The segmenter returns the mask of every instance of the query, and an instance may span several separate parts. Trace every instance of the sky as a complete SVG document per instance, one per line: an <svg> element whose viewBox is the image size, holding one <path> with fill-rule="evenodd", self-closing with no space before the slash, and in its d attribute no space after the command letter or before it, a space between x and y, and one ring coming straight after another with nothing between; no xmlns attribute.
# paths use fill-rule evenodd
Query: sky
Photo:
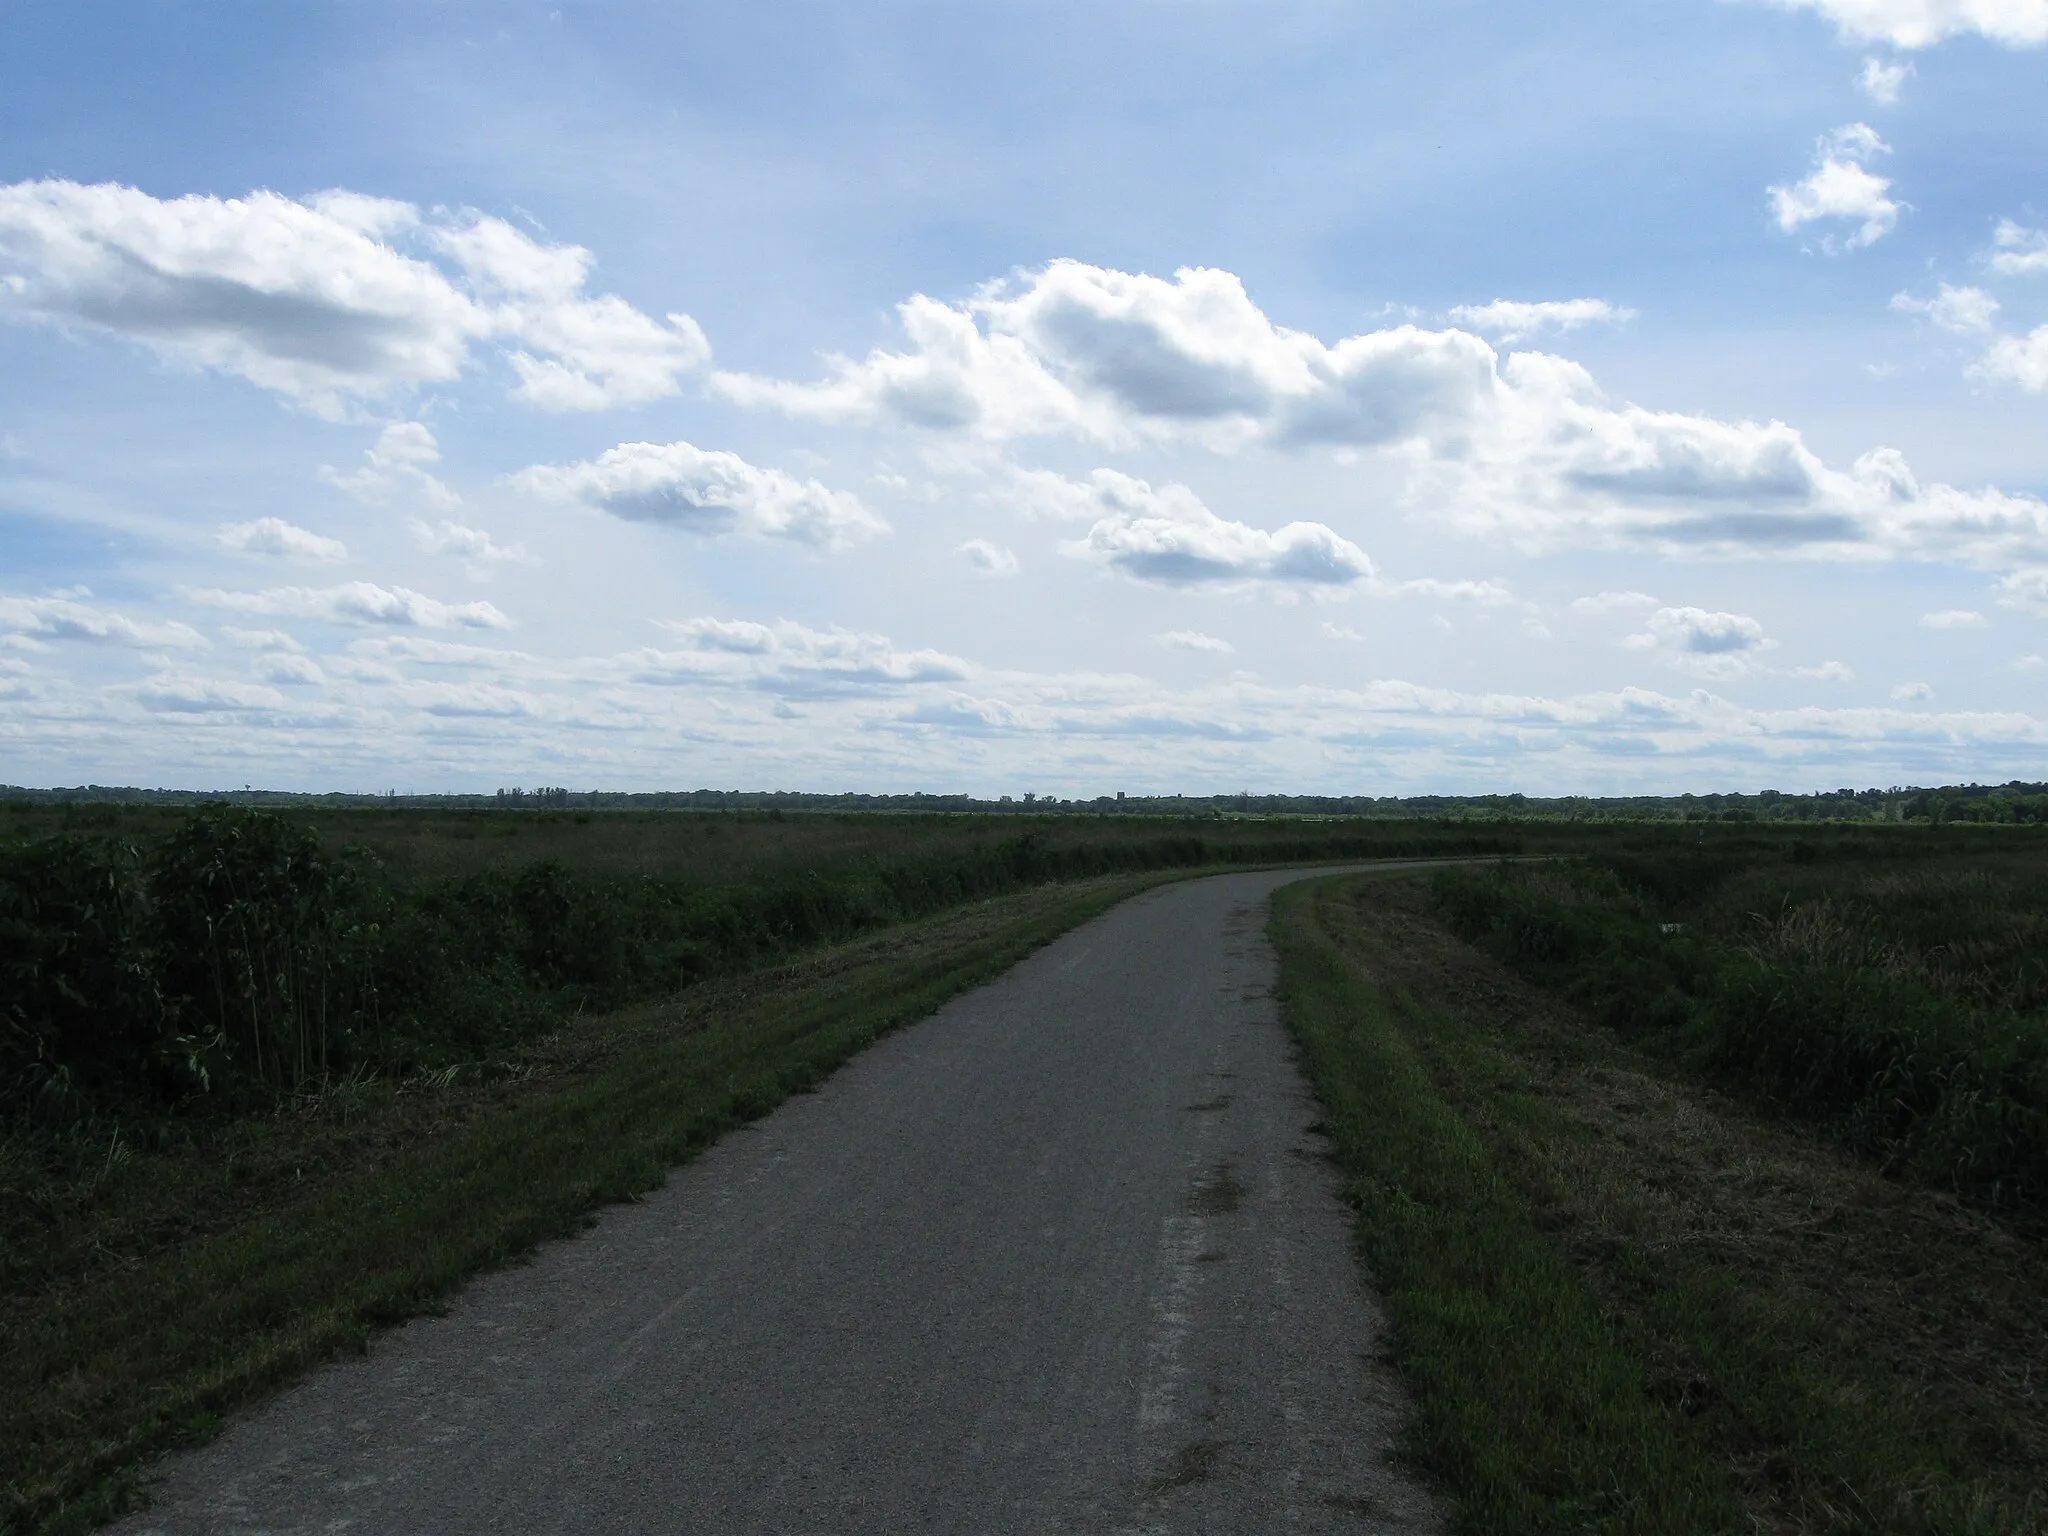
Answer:
<svg viewBox="0 0 2048 1536"><path fill-rule="evenodd" d="M873 3L13 3L0 4L0 783L420 792L526 787L1008 793L1641 794L2048 779L2048 0L1557 0Z"/></svg>

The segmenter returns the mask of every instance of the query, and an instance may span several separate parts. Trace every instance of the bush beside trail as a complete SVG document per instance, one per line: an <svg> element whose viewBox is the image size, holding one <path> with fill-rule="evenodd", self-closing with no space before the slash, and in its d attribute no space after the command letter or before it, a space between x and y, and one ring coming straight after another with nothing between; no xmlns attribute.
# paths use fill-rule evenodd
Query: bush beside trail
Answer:
<svg viewBox="0 0 2048 1536"><path fill-rule="evenodd" d="M1276 823L1266 835L1219 838L1181 832L1056 837L1040 830L918 857L861 859L720 882L580 871L555 858L431 879L398 880L365 848L328 846L301 821L212 803L151 842L69 831L0 849L0 1117L19 1123L66 1123L87 1115L206 1108L247 1112L349 1074L405 1075L477 1060L571 1012L605 1010L948 907L1045 882L1215 864L1387 856L1429 851L1511 852L1516 840L1481 831L1439 835L1412 826L1364 833L1338 824Z"/></svg>
<svg viewBox="0 0 2048 1536"><path fill-rule="evenodd" d="M1797 844L1789 860L1673 855L1652 861L1605 855L1548 866L1442 871L1435 879L1435 903L1446 924L1540 984L1563 993L1616 1032L1715 1072L1799 1117L1822 1124L1852 1149L2033 1225L2048 1220L2048 881L2026 869L1987 863L1920 868L1893 862L1828 868Z"/></svg>

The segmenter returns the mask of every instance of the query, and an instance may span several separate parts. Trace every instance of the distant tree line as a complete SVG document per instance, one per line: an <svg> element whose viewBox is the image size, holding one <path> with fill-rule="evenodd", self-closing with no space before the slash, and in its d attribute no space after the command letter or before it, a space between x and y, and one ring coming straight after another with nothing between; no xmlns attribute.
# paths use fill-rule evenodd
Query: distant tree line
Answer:
<svg viewBox="0 0 2048 1536"><path fill-rule="evenodd" d="M643 792L506 787L489 794L307 794L254 790L224 793L88 785L72 788L0 787L0 800L25 804L82 803L193 805L214 801L281 809L392 807L439 809L631 809L1125 815L1219 817L1227 816L1356 817L1400 820L1797 821L2028 824L2048 821L2048 784L2014 780L2006 784L1850 789L1801 794L1776 791L1617 797L1493 795L1345 796L1231 794L1146 796L1117 793L1077 799L1028 791L989 799L963 794L819 794L791 791L688 790Z"/></svg>

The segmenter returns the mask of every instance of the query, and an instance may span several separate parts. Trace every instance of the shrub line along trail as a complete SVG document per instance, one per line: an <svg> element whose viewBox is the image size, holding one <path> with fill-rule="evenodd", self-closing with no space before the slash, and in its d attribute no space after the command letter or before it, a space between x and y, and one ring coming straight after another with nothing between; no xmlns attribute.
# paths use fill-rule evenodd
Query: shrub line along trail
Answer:
<svg viewBox="0 0 2048 1536"><path fill-rule="evenodd" d="M1268 895L1301 871L1236 874L1162 887L1112 910L857 1058L814 1092L726 1138L640 1203L607 1211L591 1232L475 1282L441 1317L418 1320L240 1419L213 1444L168 1464L151 1508L121 1531L911 1532L1422 1531L1438 1528L1428 1496L1388 1459L1403 1400L1379 1353L1383 1322L1360 1280L1336 1176L1273 998L1274 961L1263 932Z"/></svg>

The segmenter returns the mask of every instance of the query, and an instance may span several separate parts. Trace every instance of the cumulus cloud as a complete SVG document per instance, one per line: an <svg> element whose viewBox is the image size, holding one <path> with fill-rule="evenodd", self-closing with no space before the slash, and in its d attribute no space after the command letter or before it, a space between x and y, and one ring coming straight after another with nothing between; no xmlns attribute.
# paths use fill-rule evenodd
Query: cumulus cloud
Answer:
<svg viewBox="0 0 2048 1536"><path fill-rule="evenodd" d="M530 493L550 499L578 503L630 521L659 523L708 537L733 532L759 537L781 538L822 547L838 547L888 531L888 525L851 493L830 489L815 480L800 480L780 470L756 467L733 453L701 449L682 441L665 444L629 443L610 449L593 460L562 466L535 465L513 476L514 483Z"/></svg>
<svg viewBox="0 0 2048 1536"><path fill-rule="evenodd" d="M347 560L347 548L341 541L316 534L276 517L266 517L243 523L222 525L217 535L220 543L229 548L251 553L266 554L309 563L333 563Z"/></svg>
<svg viewBox="0 0 2048 1536"><path fill-rule="evenodd" d="M401 587L388 588L361 581L326 588L284 587L251 593L206 589L188 593L192 600L206 605L243 613L302 618L359 625L436 628L508 628L509 620L489 602L449 604Z"/></svg>
<svg viewBox="0 0 2048 1536"><path fill-rule="evenodd" d="M409 526L418 547L429 553L451 553L464 557L474 573L480 573L494 565L512 563L536 566L540 562L521 545L500 546L486 531L444 520L434 526L415 519Z"/></svg>
<svg viewBox="0 0 2048 1536"><path fill-rule="evenodd" d="M1632 590L1620 591L1605 591L1592 595L1575 599L1571 605L1575 612L1595 615L1641 608L1655 608L1660 606L1659 600L1651 595Z"/></svg>
<svg viewBox="0 0 2048 1536"><path fill-rule="evenodd" d="M1886 235L1896 224L1902 205L1889 196L1890 181L1870 171L1867 162L1877 154L1888 153L1890 148L1868 124L1852 123L1823 137L1818 143L1814 170L1801 182L1767 189L1780 230L1789 234L1815 221L1837 219L1859 221L1857 229L1845 238L1823 237L1822 248L1829 251L1867 247Z"/></svg>
<svg viewBox="0 0 2048 1536"><path fill-rule="evenodd" d="M1234 654L1235 648L1231 643L1224 639L1193 630L1176 630L1160 634L1155 637L1158 642L1171 648L1197 652L1221 654Z"/></svg>
<svg viewBox="0 0 2048 1536"><path fill-rule="evenodd" d="M2048 564L2016 570L1997 582L1998 601L2005 606L2018 608L2048 616Z"/></svg>
<svg viewBox="0 0 2048 1536"><path fill-rule="evenodd" d="M1184 484L1157 486L1112 470L1098 469L1084 482L1067 482L1059 493L1058 507L1069 516L1069 504L1085 493L1099 515L1085 536L1060 545L1063 554L1092 561L1137 579L1166 586L1240 586L1262 583L1337 591L1374 575L1374 566L1362 550L1321 523L1293 522L1271 532L1217 516Z"/></svg>
<svg viewBox="0 0 2048 1536"><path fill-rule="evenodd" d="M1761 624L1753 618L1737 614L1704 610L1694 607L1664 607L1651 614L1645 633L1631 638L1630 643L1664 648L1699 655L1729 655L1761 650L1775 644L1765 638Z"/></svg>
<svg viewBox="0 0 2048 1536"><path fill-rule="evenodd" d="M1141 438L1193 440L1224 447L1260 439L1286 445L1374 446L1404 441L1446 418L1462 418L1491 380L1493 351L1474 335L1404 326L1326 345L1311 335L1276 326L1254 305L1234 273L1186 267L1169 280L1064 260L983 289L957 306L918 295L899 309L912 350L828 360L829 378L810 385L721 373L713 386L733 399L831 419L882 419L998 440L1053 433L1118 444Z"/></svg>
<svg viewBox="0 0 2048 1536"><path fill-rule="evenodd" d="M229 625L220 630L231 643L242 648L297 653L304 651L301 643L288 633L277 629L251 629Z"/></svg>
<svg viewBox="0 0 2048 1536"><path fill-rule="evenodd" d="M1817 665L1792 669L1792 676L1822 681L1846 682L1854 679L1855 673L1847 665L1835 660L1827 660Z"/></svg>
<svg viewBox="0 0 2048 1536"><path fill-rule="evenodd" d="M1005 577L1017 574L1021 566L1015 554L1006 547L985 539L973 539L959 546L957 551L975 571L984 576Z"/></svg>
<svg viewBox="0 0 2048 1536"><path fill-rule="evenodd" d="M2048 39L2048 0L1775 0L1786 9L1814 11L1831 21L1848 38L1863 42L1883 42L1902 49L1922 49L1954 36L1973 33L2010 47L2032 46Z"/></svg>
<svg viewBox="0 0 2048 1536"><path fill-rule="evenodd" d="M2005 276L2019 276L2048 272L2048 231L2026 228L2009 219L2003 219L1996 227L1988 263L1995 272Z"/></svg>
<svg viewBox="0 0 2048 1536"><path fill-rule="evenodd" d="M2033 393L2048 389L2048 324L2043 324L2024 336L2001 336L1995 339L1973 371L1985 378L2015 383Z"/></svg>
<svg viewBox="0 0 2048 1536"><path fill-rule="evenodd" d="M1903 683L1894 687L1890 695L1894 700L1905 701L1924 701L1932 698L1934 690L1926 682L1916 682Z"/></svg>
<svg viewBox="0 0 2048 1536"><path fill-rule="evenodd" d="M534 658L523 652L411 635L382 635L351 641L348 647L349 655L379 663L411 662L434 666L499 670L518 668L532 671Z"/></svg>
<svg viewBox="0 0 2048 1536"><path fill-rule="evenodd" d="M458 377L478 343L501 340L519 380L515 393L545 409L587 409L638 403L676 393L679 376L705 366L710 354L700 329L685 315L655 321L613 296L588 294L590 254L575 246L543 246L502 220L336 191L299 201L261 190L239 199L197 195L162 200L128 186L43 179L0 187L0 314L129 337L177 363L238 375L325 415L343 416L362 403Z"/></svg>
<svg viewBox="0 0 2048 1536"><path fill-rule="evenodd" d="M1947 561L1995 571L2048 559L2048 505L2035 497L1920 483L1897 450L1876 448L1842 471L1822 463L1795 429L1783 423L1733 422L1606 403L1583 368L1562 359L1524 352L1503 363L1500 408L1462 450L1415 461L1415 493L1475 534L1502 535L1531 550L1564 546L1635 548L1682 556L1796 555L1838 559Z"/></svg>
<svg viewBox="0 0 2048 1536"><path fill-rule="evenodd" d="M1923 314L1942 329L1964 334L1987 332L1992 329L1994 318L2000 307L1997 300L1983 290L1973 287L1954 287L1943 281L1933 299L1920 299L1903 292L1894 295L1889 306L1896 311Z"/></svg>
<svg viewBox="0 0 2048 1536"><path fill-rule="evenodd" d="M1655 650L1674 663L1706 677L1727 680L1746 674L1751 656L1776 647L1776 642L1766 637L1760 622L1750 616L1688 607L1662 607L1648 617L1645 630L1630 636L1623 643L1628 647Z"/></svg>
<svg viewBox="0 0 2048 1536"><path fill-rule="evenodd" d="M1582 298L1573 300L1526 302L1498 299L1481 306L1458 306L1449 311L1452 319L1462 325L1510 342L1545 331L1568 332L1591 323L1622 324L1637 317L1636 310L1616 306L1604 299Z"/></svg>
<svg viewBox="0 0 2048 1536"><path fill-rule="evenodd" d="M283 709L287 700L273 686L178 674L159 674L137 685L136 696L146 709L173 713L196 714L268 712Z"/></svg>
<svg viewBox="0 0 2048 1536"><path fill-rule="evenodd" d="M1401 327L1326 343L1268 321L1229 273L1187 269L1170 281L1063 262L991 287L957 307L913 301L926 320L944 309L954 350L874 354L817 386L724 380L720 388L801 411L950 426L971 439L1044 432L1110 442L1178 438L1218 448L1385 448L1406 468L1411 506L1477 534L1536 550L1565 546L1645 549L1668 555L1950 560L1995 570L2048 557L2048 508L2037 498L1919 483L1899 453L1879 447L1844 470L1825 465L1789 424L1730 421L1609 402L1582 365L1538 351L1501 356L1475 334ZM988 496L1031 513L1070 520L1153 517L1150 505L1105 509L1122 494L1119 481L1009 470ZM957 412L905 411L895 392L909 379L947 381ZM2024 380L2048 366L2048 339L2035 352L2019 341L2000 351L1995 365ZM1106 556L1122 537L1119 524L1104 531Z"/></svg>
<svg viewBox="0 0 2048 1536"><path fill-rule="evenodd" d="M320 477L325 481L365 501L382 501L402 490L414 491L440 506L454 506L461 498L425 467L441 459L437 440L424 423L409 421L390 424L383 428L375 445L365 452L366 464L346 474L330 466L321 466Z"/></svg>
<svg viewBox="0 0 2048 1536"><path fill-rule="evenodd" d="M266 682L288 686L313 686L323 684L327 681L326 675L319 665L306 656L287 652L270 652L261 658L261 676Z"/></svg>
<svg viewBox="0 0 2048 1536"><path fill-rule="evenodd" d="M787 694L813 694L899 688L915 684L964 681L973 673L966 661L932 649L900 651L885 636L836 628L821 630L781 618L771 624L705 617L662 625L681 646L676 650L648 649L624 657L633 680L661 685L720 680Z"/></svg>
<svg viewBox="0 0 2048 1536"><path fill-rule="evenodd" d="M140 621L64 597L0 597L0 632L33 640L56 640L146 648L201 649L209 644L202 635L184 623Z"/></svg>
<svg viewBox="0 0 2048 1536"><path fill-rule="evenodd" d="M1913 66L1907 62L1867 57L1857 80L1858 88L1875 103L1888 106L1897 104L1906 80L1914 73Z"/></svg>
<svg viewBox="0 0 2048 1536"><path fill-rule="evenodd" d="M587 297L585 289L594 258L576 246L541 246L503 220L478 217L432 231L433 245L454 258L481 299L489 305L502 332L518 340L508 358L521 380L517 393L533 404L552 410L592 410L643 403L676 393L678 376L708 365L711 349L699 325L686 314L672 314L658 322L615 296Z"/></svg>
<svg viewBox="0 0 2048 1536"><path fill-rule="evenodd" d="M1445 601L1466 602L1485 607L1498 607L1512 604L1515 600L1511 591L1500 582L1489 580L1445 580L1437 578L1413 578L1399 581L1375 581L1372 589L1380 595L1391 596L1416 595Z"/></svg>
<svg viewBox="0 0 2048 1536"><path fill-rule="evenodd" d="M1923 614L1919 621L1921 627L1938 630L1979 629L1988 627L1988 620L1981 613L1971 610L1945 610Z"/></svg>

